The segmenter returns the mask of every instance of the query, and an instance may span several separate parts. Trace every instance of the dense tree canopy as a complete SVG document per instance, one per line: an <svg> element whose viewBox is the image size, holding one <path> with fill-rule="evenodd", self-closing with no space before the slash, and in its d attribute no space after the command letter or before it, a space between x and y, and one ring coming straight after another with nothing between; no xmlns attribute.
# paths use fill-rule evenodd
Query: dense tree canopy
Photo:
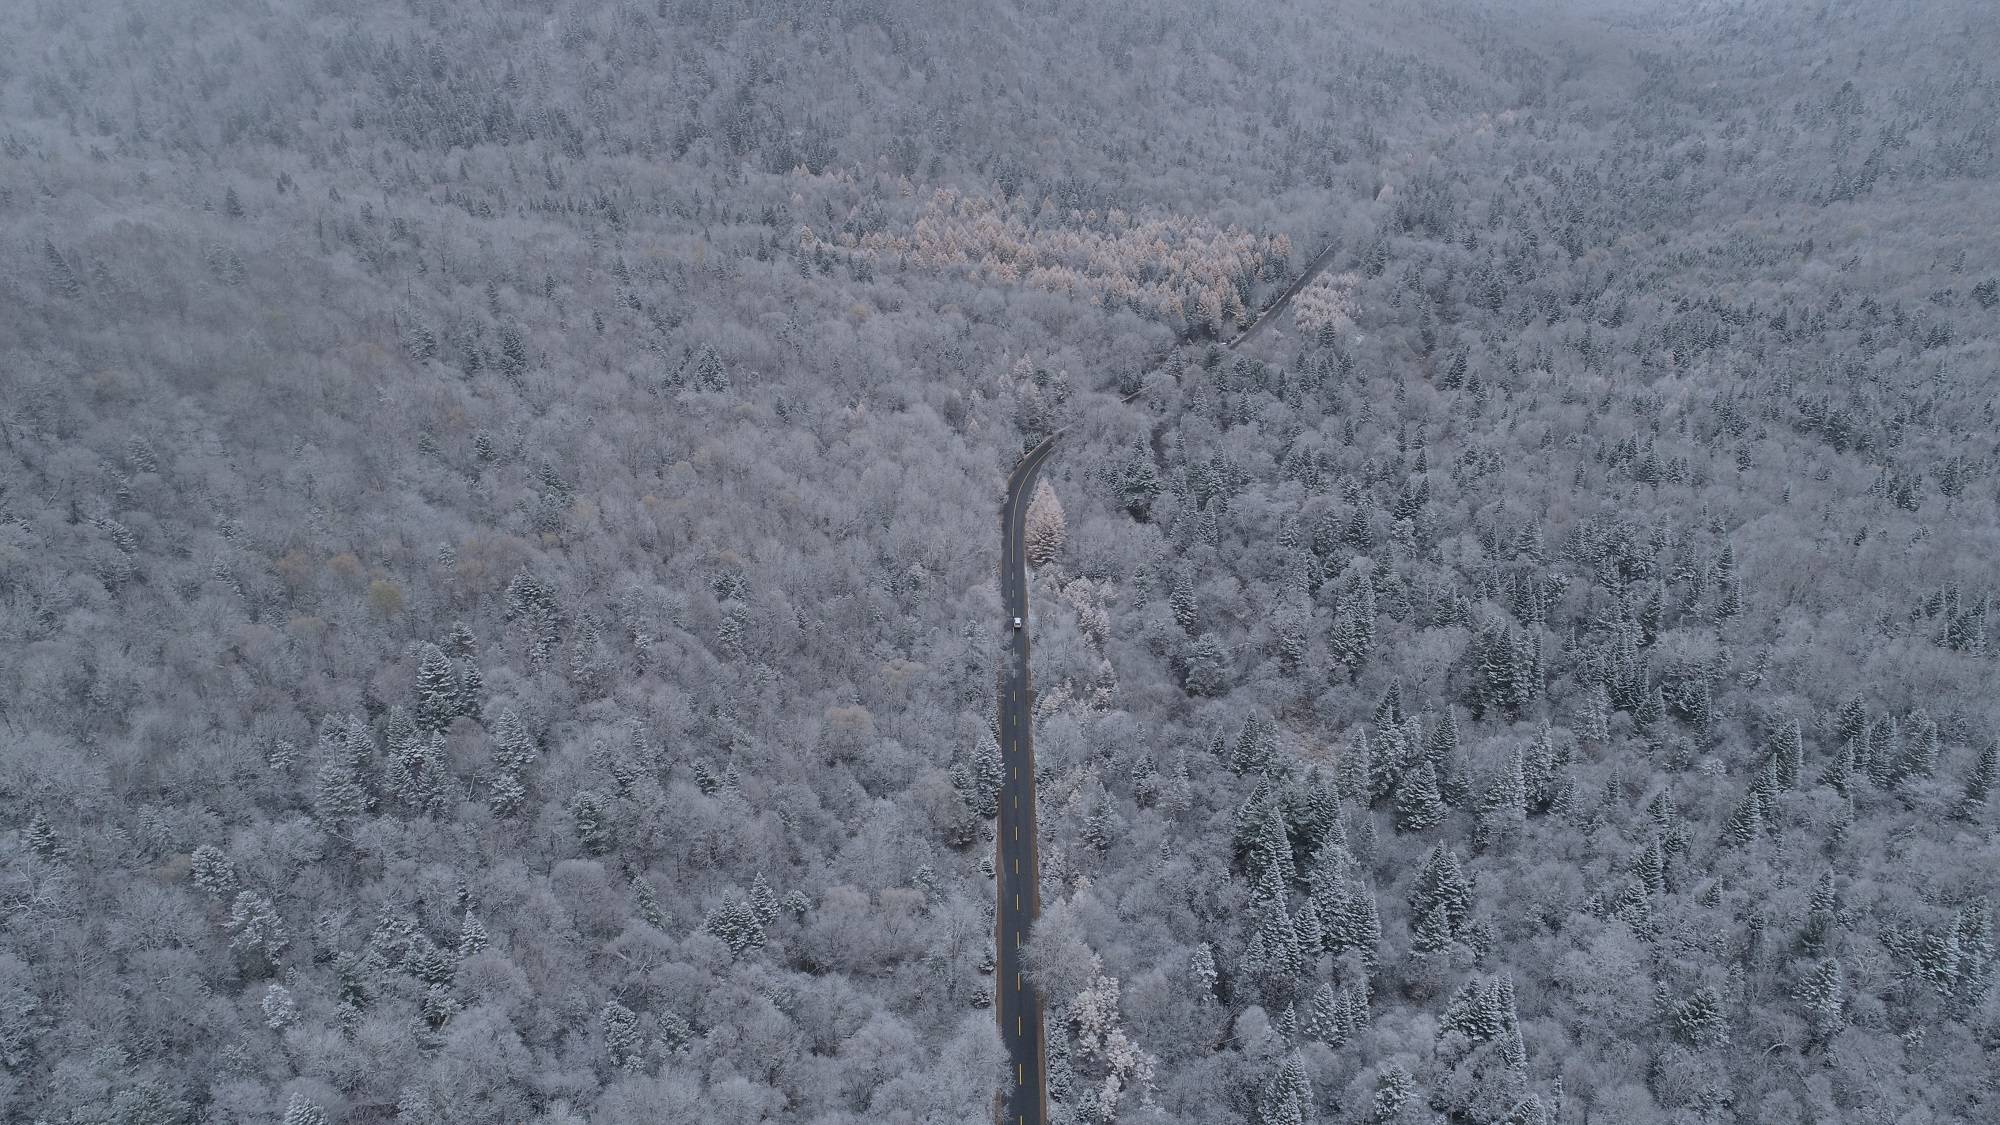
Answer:
<svg viewBox="0 0 2000 1125"><path fill-rule="evenodd" d="M1048 991L1052 1109L1062 1122L1993 1120L2000 732L1989 621L2000 554L1994 23L1974 1L923 4L166 1L141 5L0 5L0 876L0 1116L68 1125L104 1122L975 1121L1004 1077L991 1017L997 500L1022 449L1064 427L1035 506L1034 650L1045 886L1030 962ZM1240 351L1219 344L1326 248L1326 272Z"/></svg>

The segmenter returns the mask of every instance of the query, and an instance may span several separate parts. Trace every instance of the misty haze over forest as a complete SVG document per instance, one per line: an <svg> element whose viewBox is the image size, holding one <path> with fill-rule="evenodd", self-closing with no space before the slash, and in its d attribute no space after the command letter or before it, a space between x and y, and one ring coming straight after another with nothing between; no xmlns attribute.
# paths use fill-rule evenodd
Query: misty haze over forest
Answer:
<svg viewBox="0 0 2000 1125"><path fill-rule="evenodd" d="M1022 452L1060 431L1027 515L1042 912L1024 955L1045 1000L1048 1120L1066 1125L1681 1125L2000 1122L2000 606L2000 10L1983 0L364 0L10 0L0 24L0 1119L54 1125L981 1123L1013 1080L993 1011L1002 622L997 508ZM1325 268L1239 348L1225 346L1326 250Z"/></svg>

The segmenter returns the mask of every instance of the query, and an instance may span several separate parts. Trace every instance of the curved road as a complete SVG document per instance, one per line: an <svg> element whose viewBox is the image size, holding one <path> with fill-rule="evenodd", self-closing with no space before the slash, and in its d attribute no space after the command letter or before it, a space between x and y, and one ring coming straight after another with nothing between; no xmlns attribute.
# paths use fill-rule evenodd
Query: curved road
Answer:
<svg viewBox="0 0 2000 1125"><path fill-rule="evenodd" d="M1060 429L1029 451L1012 472L1001 511L1002 541L1000 580L1007 651L999 681L997 728L1003 771L999 807L996 863L997 905L995 920L995 1013L1008 1058L1010 1079L999 1102L999 1125L1044 1125L1047 1113L1043 1002L1038 990L1025 976L1021 949L1039 915L1039 866L1032 726L1032 685L1029 673L1029 620L1024 539L1026 507L1036 476L1060 435ZM1326 247L1307 266L1293 284L1265 308L1251 325L1224 346L1232 350L1249 340L1289 303L1331 261L1333 246ZM1017 615L1024 623L1020 630L1010 627Z"/></svg>
<svg viewBox="0 0 2000 1125"><path fill-rule="evenodd" d="M1331 264L1336 245L1329 242L1305 267L1293 283L1262 309L1248 326L1236 336L1221 344L1224 350L1234 351L1267 327L1276 315L1284 311L1298 294ZM1180 341L1151 356L1142 370L1152 370L1161 367L1174 349L1183 346L1188 341ZM1143 383L1140 388L1122 396L1120 401L1129 402L1145 390Z"/></svg>
<svg viewBox="0 0 2000 1125"><path fill-rule="evenodd" d="M1007 1054L1011 1080L1001 1101L1000 1125L1042 1125L1046 1118L1047 1098L1042 1000L1036 987L1024 977L1021 948L1039 914L1039 868L1032 724L1032 688L1029 672L1029 623L1024 538L1026 506L1037 474L1060 433L1051 435L1027 453L1010 476L1002 510L1002 557L1000 571L1004 633L1009 640L999 679L998 732L1003 771L999 806L996 869L998 899L996 913L995 1010ZM1012 617L1024 621L1021 630L1011 628Z"/></svg>

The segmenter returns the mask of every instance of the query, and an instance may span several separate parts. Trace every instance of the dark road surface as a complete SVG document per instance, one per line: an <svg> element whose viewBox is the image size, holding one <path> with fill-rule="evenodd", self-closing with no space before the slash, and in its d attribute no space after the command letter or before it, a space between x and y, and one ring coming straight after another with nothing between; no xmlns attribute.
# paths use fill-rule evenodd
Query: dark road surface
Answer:
<svg viewBox="0 0 2000 1125"><path fill-rule="evenodd" d="M1336 244L1328 243L1306 266L1297 278L1264 308L1242 332L1221 345L1226 350L1233 351L1267 328L1276 316L1288 308L1295 297L1330 265L1336 248ZM1185 340L1155 353L1142 367L1142 371L1156 370L1164 364L1169 354L1177 347L1185 346ZM1143 383L1139 388L1121 396L1121 401L1130 402L1145 390Z"/></svg>
<svg viewBox="0 0 2000 1125"><path fill-rule="evenodd" d="M1039 868L1032 728L1032 687L1028 672L1029 638L1024 532L1025 512L1037 472L1054 446L1054 434L1030 451L1011 474L1002 514L1002 559L1000 573L1006 651L999 680L998 733L1003 769L998 826L996 873L998 899L996 914L995 1010L1008 1058L1010 1083L1001 1102L1000 1125L1040 1125L1045 1120L1047 1099L1042 1001L1037 989L1025 978L1020 951L1039 912ZM1022 618L1022 629L1011 628L1013 617Z"/></svg>
<svg viewBox="0 0 2000 1125"><path fill-rule="evenodd" d="M1056 433L1029 451L1010 476L1002 513L1002 553L1000 576L1006 649L999 685L998 734L1003 766L996 859L997 903L996 915L995 1012L1008 1059L1009 1081L999 1101L999 1125L1043 1125L1047 1108L1043 1006L1038 990L1025 976L1021 951L1039 914L1039 864L1032 727L1032 686L1028 671L1030 614L1028 609L1024 534L1026 508L1038 472L1061 432ZM1328 265L1333 254L1331 245L1312 260L1291 286L1270 303L1248 328L1225 346L1232 349L1252 338ZM1024 621L1021 630L1011 628L1015 616Z"/></svg>
<svg viewBox="0 0 2000 1125"><path fill-rule="evenodd" d="M1330 243L1312 259L1294 282L1264 309L1252 324L1226 345L1227 349L1234 350L1251 339L1262 330L1315 278L1331 263L1335 245Z"/></svg>

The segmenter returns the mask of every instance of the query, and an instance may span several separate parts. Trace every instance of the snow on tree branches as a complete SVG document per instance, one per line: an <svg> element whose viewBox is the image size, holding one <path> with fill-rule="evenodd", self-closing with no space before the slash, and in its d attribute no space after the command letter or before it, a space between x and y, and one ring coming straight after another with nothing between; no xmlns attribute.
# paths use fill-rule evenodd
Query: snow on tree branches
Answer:
<svg viewBox="0 0 2000 1125"><path fill-rule="evenodd" d="M995 195L939 188L908 229L837 234L833 246L870 263L893 259L928 268L965 270L987 280L1024 285L1108 305L1130 307L1176 327L1221 334L1252 319L1247 300L1252 284L1284 276L1292 248L1286 234L1260 236L1237 227L1220 228L1204 220L1180 215L1140 219L1118 209L1063 209L1047 198L1035 207L1021 196L1007 202ZM800 244L811 251L826 246L806 228Z"/></svg>
<svg viewBox="0 0 2000 1125"><path fill-rule="evenodd" d="M1045 566L1060 553L1066 541L1066 525L1062 505L1045 478L1038 482L1025 515L1025 547L1030 564L1037 567Z"/></svg>

